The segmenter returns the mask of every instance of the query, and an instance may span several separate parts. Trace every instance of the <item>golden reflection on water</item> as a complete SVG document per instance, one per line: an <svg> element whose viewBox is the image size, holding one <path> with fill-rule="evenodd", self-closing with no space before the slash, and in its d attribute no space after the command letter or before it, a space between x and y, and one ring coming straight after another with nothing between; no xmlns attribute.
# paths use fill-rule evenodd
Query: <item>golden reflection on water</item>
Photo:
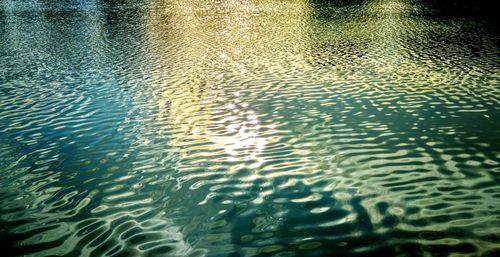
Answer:
<svg viewBox="0 0 500 257"><path fill-rule="evenodd" d="M268 61L278 61L282 56L299 55L303 52L304 24L310 12L310 8L306 1L280 3L272 2L251 1L243 3L234 1L219 2L214 15L206 14L199 1L173 1L167 6L161 2L152 7L147 26L150 39L157 41L150 44L158 46L160 62L169 62L161 72L167 72L172 77L179 77L181 82L176 84L161 80L163 91L158 101L160 119L167 119L170 128L176 135L171 137L170 146L182 148L187 143L201 145L212 150L223 150L225 159L221 161L250 163L249 168L259 167L264 161L261 155L268 141L262 133L261 121L249 103L243 101L237 88L229 88L227 81L234 79L244 79L252 75L247 73L248 69L259 67L281 67L276 65L268 65ZM176 31L175 38L161 36L168 26L168 31ZM276 21L271 15L259 15L263 12L275 12L277 16ZM183 50L170 52L161 50L169 47ZM290 46L286 48L276 48L276 42ZM201 13L213 18L199 19ZM239 169L242 165L232 165L232 170ZM181 153L189 157L189 148ZM272 129L273 125L268 125L265 129Z"/></svg>

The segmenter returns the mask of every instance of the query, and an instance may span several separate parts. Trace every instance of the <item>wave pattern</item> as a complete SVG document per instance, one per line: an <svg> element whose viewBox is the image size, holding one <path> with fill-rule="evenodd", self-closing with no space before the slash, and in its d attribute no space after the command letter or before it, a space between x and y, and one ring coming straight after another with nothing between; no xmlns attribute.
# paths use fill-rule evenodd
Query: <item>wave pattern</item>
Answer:
<svg viewBox="0 0 500 257"><path fill-rule="evenodd" d="M498 255L500 218L499 200L500 146L500 101L499 38L490 20L473 17L439 16L439 4L405 0L337 1L124 1L22 2L6 0L0 6L0 173L0 239L12 256L359 256Z"/></svg>

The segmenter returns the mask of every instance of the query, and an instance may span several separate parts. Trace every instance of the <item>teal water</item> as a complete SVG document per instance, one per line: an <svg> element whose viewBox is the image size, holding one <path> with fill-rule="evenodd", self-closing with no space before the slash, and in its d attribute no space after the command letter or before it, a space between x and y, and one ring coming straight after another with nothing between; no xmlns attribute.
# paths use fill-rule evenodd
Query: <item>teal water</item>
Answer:
<svg viewBox="0 0 500 257"><path fill-rule="evenodd" d="M390 256L494 256L500 254L500 89L499 36L492 5L463 1L384 0L349 1L222 0L123 0L24 1L0 0L0 245L4 256Z"/></svg>

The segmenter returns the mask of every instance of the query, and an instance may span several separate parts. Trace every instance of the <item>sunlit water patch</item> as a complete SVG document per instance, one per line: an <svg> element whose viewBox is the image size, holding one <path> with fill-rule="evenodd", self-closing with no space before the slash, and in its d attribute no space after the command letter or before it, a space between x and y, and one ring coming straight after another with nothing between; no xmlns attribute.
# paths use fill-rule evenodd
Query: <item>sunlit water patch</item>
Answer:
<svg viewBox="0 0 500 257"><path fill-rule="evenodd" d="M498 29L486 4L457 3L411 0L323 1L207 1L144 0L136 1L5 1L0 2L0 233L2 248L12 256L397 256L497 255L500 247L499 175L500 171L500 86Z"/></svg>

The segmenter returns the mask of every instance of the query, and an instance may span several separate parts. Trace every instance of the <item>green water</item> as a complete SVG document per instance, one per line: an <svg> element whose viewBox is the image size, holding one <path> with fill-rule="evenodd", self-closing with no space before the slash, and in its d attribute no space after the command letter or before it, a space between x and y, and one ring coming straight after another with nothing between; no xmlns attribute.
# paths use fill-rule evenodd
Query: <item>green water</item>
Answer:
<svg viewBox="0 0 500 257"><path fill-rule="evenodd" d="M496 256L500 252L500 88L499 37L493 5L468 1L372 0L361 1L207 0L69 1L1 0L0 5L0 245L4 256L439 256Z"/></svg>

